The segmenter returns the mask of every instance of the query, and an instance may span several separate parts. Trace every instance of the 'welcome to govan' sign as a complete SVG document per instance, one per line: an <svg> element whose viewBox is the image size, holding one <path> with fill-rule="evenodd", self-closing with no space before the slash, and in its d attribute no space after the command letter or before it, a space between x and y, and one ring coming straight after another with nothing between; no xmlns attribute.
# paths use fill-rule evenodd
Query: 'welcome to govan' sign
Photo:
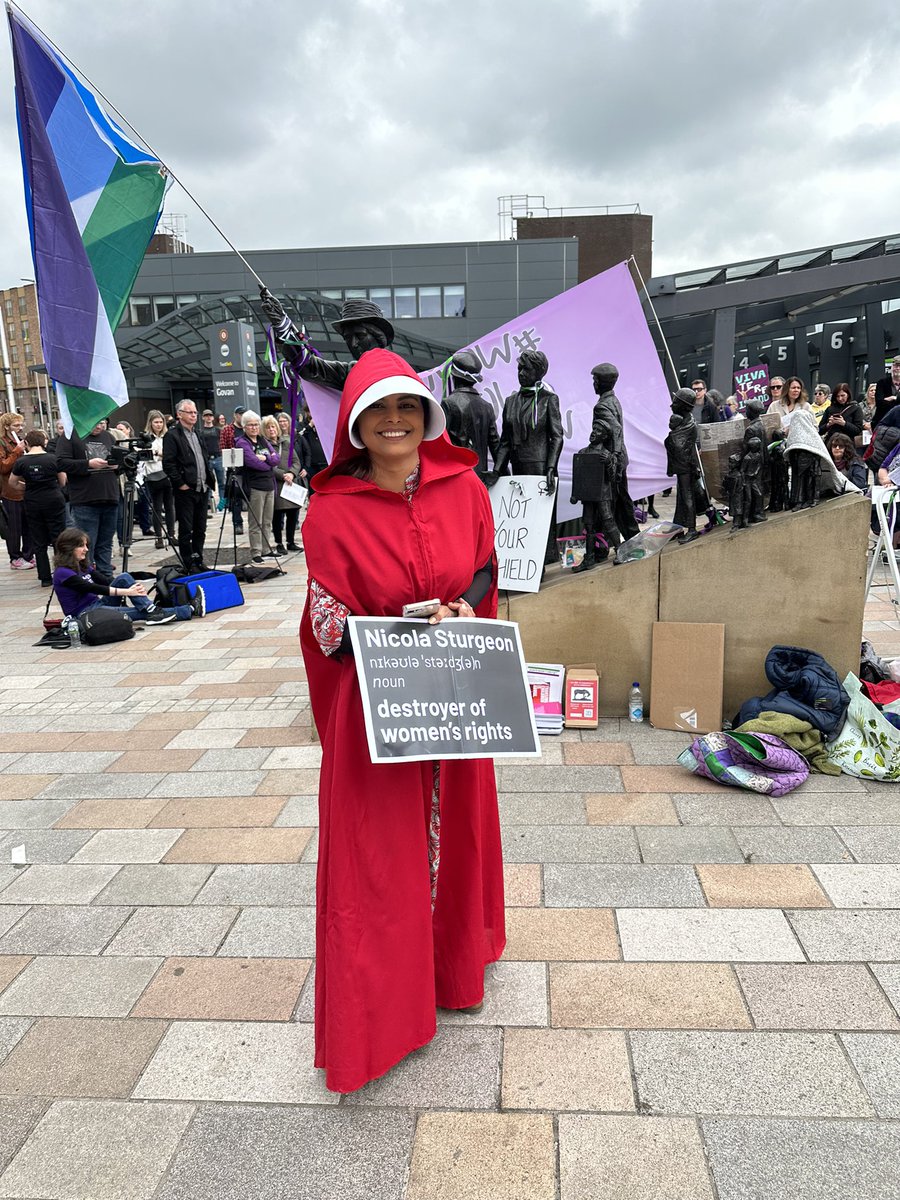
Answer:
<svg viewBox="0 0 900 1200"><path fill-rule="evenodd" d="M449 618L433 626L422 620L350 617L349 625L362 697L371 762L375 763L460 758L487 758L541 755L518 628L515 622Z"/></svg>

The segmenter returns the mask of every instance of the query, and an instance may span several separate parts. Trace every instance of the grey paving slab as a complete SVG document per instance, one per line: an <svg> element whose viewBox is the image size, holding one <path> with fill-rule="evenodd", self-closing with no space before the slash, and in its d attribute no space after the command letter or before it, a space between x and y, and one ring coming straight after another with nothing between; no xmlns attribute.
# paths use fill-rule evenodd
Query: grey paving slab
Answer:
<svg viewBox="0 0 900 1200"><path fill-rule="evenodd" d="M844 774L834 776L815 773L811 773L802 786L805 794L821 793L842 795L859 794L861 798L867 791L863 781Z"/></svg>
<svg viewBox="0 0 900 1200"><path fill-rule="evenodd" d="M168 798L213 797L221 796L230 797L254 795L266 773L250 770L221 773L204 771L194 772L172 773L160 779L154 778L152 790L141 794Z"/></svg>
<svg viewBox="0 0 900 1200"><path fill-rule="evenodd" d="M900 826L882 825L863 826L837 826L836 832L846 844L857 861L863 863L900 864Z"/></svg>
<svg viewBox="0 0 900 1200"><path fill-rule="evenodd" d="M840 961L885 962L900 960L900 912L889 910L858 910L790 910L787 915L809 959L813 961Z"/></svg>
<svg viewBox="0 0 900 1200"><path fill-rule="evenodd" d="M292 957L311 958L315 952L315 908L311 906L260 906L243 909L218 952L219 956L288 958ZM202 911L202 906L194 905L193 911Z"/></svg>
<svg viewBox="0 0 900 1200"><path fill-rule="evenodd" d="M41 1197L50 1200L151 1200L193 1112L193 1106L182 1104L141 1104L112 1100L59 1100L51 1107L0 1179L0 1193L8 1197Z"/></svg>
<svg viewBox="0 0 900 1200"><path fill-rule="evenodd" d="M2 936L8 931L13 928L16 924L29 910L29 906L25 905L3 905L0 901L0 936Z"/></svg>
<svg viewBox="0 0 900 1200"><path fill-rule="evenodd" d="M60 905L34 905L12 929L0 939L0 954L65 955L98 955L131 913L131 909L125 906L107 907Z"/></svg>
<svg viewBox="0 0 900 1200"><path fill-rule="evenodd" d="M198 1112L170 1168L156 1200L215 1200L223 1195L222 1184L227 1182L227 1200L402 1200L415 1124L415 1114L401 1110L354 1108L290 1108L274 1106L203 1105Z"/></svg>
<svg viewBox="0 0 900 1200"><path fill-rule="evenodd" d="M55 774L66 775L102 772L120 757L122 752L81 752L75 750L55 753L27 753L18 758L15 774Z"/></svg>
<svg viewBox="0 0 900 1200"><path fill-rule="evenodd" d="M32 1017L0 1017L0 1062L6 1059L11 1050L15 1047L34 1022ZM0 1125L0 1144L2 1144L2 1125Z"/></svg>
<svg viewBox="0 0 900 1200"><path fill-rule="evenodd" d="M144 798L166 777L163 773L123 773L87 774L71 777L61 777L38 793L40 799L62 798L71 800L105 798Z"/></svg>
<svg viewBox="0 0 900 1200"><path fill-rule="evenodd" d="M867 968L860 964L746 964L735 968L756 1026L763 1029L850 1030L900 1030L900 1022Z"/></svg>
<svg viewBox="0 0 900 1200"><path fill-rule="evenodd" d="M760 827L736 827L733 832L747 863L824 863L853 861L851 853L833 830L828 828Z"/></svg>
<svg viewBox="0 0 900 1200"><path fill-rule="evenodd" d="M895 1010L900 1014L900 964L894 963L876 963L871 965L872 972Z"/></svg>
<svg viewBox="0 0 900 1200"><path fill-rule="evenodd" d="M178 732L167 745L167 749L187 749L232 748L240 741L246 728L237 726L226 728L197 728Z"/></svg>
<svg viewBox="0 0 900 1200"><path fill-rule="evenodd" d="M500 766L497 771L499 792L508 793L561 792L569 793L605 792L621 792L623 788L619 768L609 766L570 766L563 770L554 766Z"/></svg>
<svg viewBox="0 0 900 1200"><path fill-rule="evenodd" d="M600 862L639 862L638 846L632 829L627 827L579 827L549 826L505 826L502 831L504 861L524 863L551 862L581 863Z"/></svg>
<svg viewBox="0 0 900 1200"><path fill-rule="evenodd" d="M856 826L900 824L900 798L895 798L888 785L881 784L882 792L877 795L860 795L856 792L845 795L833 795L811 794L805 790L772 800L773 806L785 824L803 826Z"/></svg>
<svg viewBox="0 0 900 1200"><path fill-rule="evenodd" d="M890 1122L705 1118L700 1122L720 1200L883 1200L900 1194L900 1126Z"/></svg>
<svg viewBox="0 0 900 1200"><path fill-rule="evenodd" d="M40 829L49 829L67 813L77 802L75 798L63 799L15 801L0 801L0 829L7 830Z"/></svg>
<svg viewBox="0 0 900 1200"><path fill-rule="evenodd" d="M49 733L53 732L66 733L113 731L122 732L131 730L140 722L143 714L139 712L123 713L107 713L91 711L88 707L87 711L69 713L46 720L40 727L40 732Z"/></svg>
<svg viewBox="0 0 900 1200"><path fill-rule="evenodd" d="M283 906L294 905L309 906L315 902L315 864L225 864L216 868L209 880L197 896L195 903L206 904Z"/></svg>
<svg viewBox="0 0 900 1200"><path fill-rule="evenodd" d="M633 864L567 864L549 863L544 868L544 902L547 907L706 907L706 902L695 872L690 866L677 865Z"/></svg>
<svg viewBox="0 0 900 1200"><path fill-rule="evenodd" d="M171 1026L134 1091L135 1098L305 1104L337 1104L340 1096L325 1089L324 1073L313 1068L313 1029L311 1025L295 1023L184 1021Z"/></svg>
<svg viewBox="0 0 900 1200"><path fill-rule="evenodd" d="M192 906L157 906L138 909L127 921L105 950L106 955L206 956L215 954L238 913L238 908Z"/></svg>
<svg viewBox="0 0 900 1200"><path fill-rule="evenodd" d="M24 828L4 835L0 841L0 861L9 861L11 849L24 845L27 863L61 864L67 863L92 835L89 830L45 829Z"/></svg>
<svg viewBox="0 0 900 1200"><path fill-rule="evenodd" d="M624 959L628 961L722 961L727 962L766 961L801 961L804 955L783 914L777 910L741 909L678 909L626 908L617 910L617 918Z"/></svg>
<svg viewBox="0 0 900 1200"><path fill-rule="evenodd" d="M10 885L23 875L26 868L14 867L8 864L0 864L0 893L7 889ZM12 902L0 899L0 904Z"/></svg>
<svg viewBox="0 0 900 1200"><path fill-rule="evenodd" d="M835 1035L827 1033L784 1033L699 1031L681 1032L636 1031L629 1035L639 1103L653 1112L777 1116L873 1116L873 1109Z"/></svg>
<svg viewBox="0 0 900 1200"><path fill-rule="evenodd" d="M44 1016L126 1016L162 962L162 958L115 958L69 956L35 958L0 996L0 1014Z"/></svg>
<svg viewBox="0 0 900 1200"><path fill-rule="evenodd" d="M880 1118L900 1118L900 1034L871 1032L866 1033L843 1033L841 1039Z"/></svg>
<svg viewBox="0 0 900 1200"><path fill-rule="evenodd" d="M158 863L185 830L162 828L158 829L100 829L75 855L71 861L81 863L112 863L117 864Z"/></svg>
<svg viewBox="0 0 900 1200"><path fill-rule="evenodd" d="M319 823L318 798L314 796L292 796L287 801L274 821L274 827L317 827Z"/></svg>
<svg viewBox="0 0 900 1200"><path fill-rule="evenodd" d="M0 1101L0 1172L2 1172L17 1153L50 1103L46 1099L32 1097L18 1098L2 1097Z"/></svg>
<svg viewBox="0 0 900 1200"><path fill-rule="evenodd" d="M0 772L6 771L16 762L25 757L21 751L17 753L0 752Z"/></svg>
<svg viewBox="0 0 900 1200"><path fill-rule="evenodd" d="M346 1097L345 1104L419 1108L457 1109L472 1110L497 1108L499 1099L501 1035L500 1028L443 1025L432 1042L409 1055L385 1075Z"/></svg>
<svg viewBox="0 0 900 1200"><path fill-rule="evenodd" d="M438 1010L438 1025L478 1025L544 1027L549 1024L546 964L541 962L501 962L488 965L485 971L485 992L483 1010L477 1014Z"/></svg>
<svg viewBox="0 0 900 1200"><path fill-rule="evenodd" d="M113 878L120 868L113 865L36 864L27 868L1 893L5 902L29 904L89 904Z"/></svg>
<svg viewBox="0 0 900 1200"><path fill-rule="evenodd" d="M271 748L212 748L202 755L190 768L191 773L200 772L217 772L240 773L262 768L266 760L272 753Z"/></svg>
<svg viewBox="0 0 900 1200"><path fill-rule="evenodd" d="M723 795L684 793L674 793L672 798L681 821L684 825L717 826L776 826L781 822L769 798L745 792L727 793Z"/></svg>
<svg viewBox="0 0 900 1200"><path fill-rule="evenodd" d="M867 863L863 864L836 864L814 865L813 869L832 903L838 908L900 908L900 865Z"/></svg>
<svg viewBox="0 0 900 1200"><path fill-rule="evenodd" d="M96 899L96 904L129 905L167 905L188 904L193 900L212 873L212 866L204 864L141 864L122 866L113 881Z"/></svg>
<svg viewBox="0 0 900 1200"><path fill-rule="evenodd" d="M730 829L716 827L642 826L636 829L642 860L646 863L740 863L744 861L743 855Z"/></svg>
<svg viewBox="0 0 900 1200"><path fill-rule="evenodd" d="M584 799L580 794L554 793L506 793L498 795L498 804L501 822L506 825L522 825L526 826L545 825L587 825Z"/></svg>
<svg viewBox="0 0 900 1200"><path fill-rule="evenodd" d="M681 1117L646 1119L640 1116L607 1116L562 1113L559 1117L559 1171L561 1200L713 1200L713 1193L697 1123L693 1118Z"/></svg>
<svg viewBox="0 0 900 1200"><path fill-rule="evenodd" d="M690 738L670 743L656 744L655 740L651 741L638 740L632 747L635 765L668 765L674 763L678 754L690 744ZM623 735L624 741L628 735Z"/></svg>
<svg viewBox="0 0 900 1200"><path fill-rule="evenodd" d="M257 724L261 714L259 710L243 708L231 708L220 712L212 713L205 717L195 728L199 731L214 729L226 730L231 729L245 731ZM292 725L298 709L288 709L280 711L269 709L265 711L265 723L268 728L285 727Z"/></svg>

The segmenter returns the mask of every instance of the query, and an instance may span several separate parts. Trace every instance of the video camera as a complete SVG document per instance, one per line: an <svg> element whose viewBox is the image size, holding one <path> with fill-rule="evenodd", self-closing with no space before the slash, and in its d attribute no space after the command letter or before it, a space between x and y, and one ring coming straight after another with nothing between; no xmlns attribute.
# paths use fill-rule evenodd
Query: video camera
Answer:
<svg viewBox="0 0 900 1200"><path fill-rule="evenodd" d="M127 476L132 477L136 474L140 462L146 462L153 461L152 438L146 434L139 434L134 437L120 440L114 445L109 448L108 462L115 468L123 470Z"/></svg>

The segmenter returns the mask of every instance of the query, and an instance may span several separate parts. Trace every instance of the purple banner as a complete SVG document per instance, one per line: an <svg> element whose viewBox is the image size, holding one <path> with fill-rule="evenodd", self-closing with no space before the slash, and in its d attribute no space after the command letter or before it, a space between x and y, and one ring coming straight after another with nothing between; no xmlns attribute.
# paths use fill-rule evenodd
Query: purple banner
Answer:
<svg viewBox="0 0 900 1200"><path fill-rule="evenodd" d="M743 410L747 403L752 400L761 400L765 402L768 398L769 370L767 365L763 363L750 368L735 372L733 379L734 385L734 392L738 400L740 410Z"/></svg>
<svg viewBox="0 0 900 1200"><path fill-rule="evenodd" d="M539 349L548 356L549 370L543 382L559 396L565 442L560 463L560 481L557 517L559 521L581 515L581 506L570 504L572 455L588 444L594 403L591 368L604 361L613 362L620 372L615 391L623 407L626 445L630 461L628 476L631 495L636 499L670 487L663 441L668 431L670 394L628 266L624 262L564 292L469 345L483 363L482 395L493 405L499 424L505 398L518 388L516 364L518 355L527 348ZM336 392L307 383L303 387L324 449L331 454L338 406ZM442 396L440 368L420 373L436 397Z"/></svg>

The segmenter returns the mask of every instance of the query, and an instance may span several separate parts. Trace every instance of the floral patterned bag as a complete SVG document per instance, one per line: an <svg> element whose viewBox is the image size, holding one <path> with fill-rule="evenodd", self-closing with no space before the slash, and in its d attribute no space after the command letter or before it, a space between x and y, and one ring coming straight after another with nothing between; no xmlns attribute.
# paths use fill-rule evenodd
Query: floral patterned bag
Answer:
<svg viewBox="0 0 900 1200"><path fill-rule="evenodd" d="M900 779L900 731L891 724L865 694L859 679L851 672L842 683L850 698L850 705L843 725L836 739L826 746L827 757L848 775L885 781Z"/></svg>
<svg viewBox="0 0 900 1200"><path fill-rule="evenodd" d="M678 756L677 762L696 774L720 783L771 796L780 796L794 789L806 780L809 774L809 765L803 757L775 735L760 733L713 732L694 739L690 747Z"/></svg>

